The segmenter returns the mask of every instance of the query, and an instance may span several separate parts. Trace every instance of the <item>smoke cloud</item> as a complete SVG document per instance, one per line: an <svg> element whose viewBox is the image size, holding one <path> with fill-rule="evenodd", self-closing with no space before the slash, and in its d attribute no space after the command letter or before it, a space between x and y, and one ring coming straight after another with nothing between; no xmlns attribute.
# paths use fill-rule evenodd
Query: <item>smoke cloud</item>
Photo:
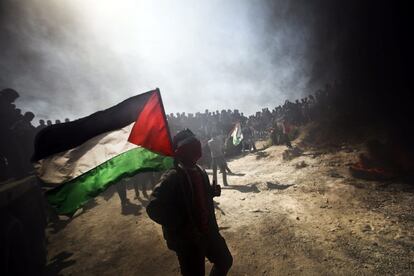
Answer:
<svg viewBox="0 0 414 276"><path fill-rule="evenodd" d="M265 1L237 0L222 1L112 0L1 0L0 8L0 88L13 87L22 94L16 105L25 110L31 110L41 118L76 118L113 105L131 96L157 87L161 89L167 112L189 112L238 108L248 115L264 107L273 108L288 99L293 100L313 92L327 83L340 83L344 92L338 100L343 106L342 111L351 110L355 117L388 118L401 121L410 110L408 98L412 90L411 69L413 62L409 9L397 1L335 1L329 0Z"/></svg>
<svg viewBox="0 0 414 276"><path fill-rule="evenodd" d="M157 87L161 89L167 112L189 112L238 108L248 114L265 107L274 107L288 99L293 100L313 91L325 82L335 79L336 68L334 63L317 70L319 45L315 38L315 29L318 25L318 6L308 4L308 1L250 1L246 0L212 1L123 0L74 0L68 1L46 0L3 0L0 5L0 30L1 40L0 87L13 87L22 95L17 103L20 108L33 111L40 118L76 118L110 106L128 97Z"/></svg>

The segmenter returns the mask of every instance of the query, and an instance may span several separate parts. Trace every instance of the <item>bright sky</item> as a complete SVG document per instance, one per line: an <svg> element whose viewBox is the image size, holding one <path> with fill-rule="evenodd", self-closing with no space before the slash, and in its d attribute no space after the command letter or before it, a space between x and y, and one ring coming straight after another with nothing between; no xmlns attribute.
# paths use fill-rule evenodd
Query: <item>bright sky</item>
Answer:
<svg viewBox="0 0 414 276"><path fill-rule="evenodd" d="M167 112L189 112L238 108L249 115L264 107L274 107L288 99L296 99L306 92L309 77L304 56L308 34L305 29L287 25L270 17L270 13L261 1L237 0L220 1L216 0L203 1L189 0L65 0L29 0L35 8L28 11L31 27L29 43L33 49L42 56L42 64L38 72L28 72L21 75L12 85L23 94L17 103L23 110L32 110L41 117L52 118L76 118L113 105L133 95L159 87L162 94ZM47 28L52 28L58 35L50 36Z"/></svg>

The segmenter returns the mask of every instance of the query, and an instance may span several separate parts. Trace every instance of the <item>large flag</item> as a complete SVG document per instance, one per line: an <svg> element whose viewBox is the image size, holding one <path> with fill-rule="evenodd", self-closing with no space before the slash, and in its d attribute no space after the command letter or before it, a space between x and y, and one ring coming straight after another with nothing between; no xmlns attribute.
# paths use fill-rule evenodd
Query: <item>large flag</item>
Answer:
<svg viewBox="0 0 414 276"><path fill-rule="evenodd" d="M32 159L38 176L43 182L54 188L47 192L46 196L50 204L55 207L60 214L72 214L89 200L125 176L131 176L139 172L148 171L164 170L170 168L173 163L172 155L173 155L171 139L159 90L157 89L130 98L108 109L74 121L50 126L42 130L37 136L35 142L35 152Z"/></svg>
<svg viewBox="0 0 414 276"><path fill-rule="evenodd" d="M243 139L243 135L241 130L241 126L240 123L236 123L235 128L234 126L233 130L231 134L232 139L233 137L233 145L237 146L237 145L241 144L240 143Z"/></svg>

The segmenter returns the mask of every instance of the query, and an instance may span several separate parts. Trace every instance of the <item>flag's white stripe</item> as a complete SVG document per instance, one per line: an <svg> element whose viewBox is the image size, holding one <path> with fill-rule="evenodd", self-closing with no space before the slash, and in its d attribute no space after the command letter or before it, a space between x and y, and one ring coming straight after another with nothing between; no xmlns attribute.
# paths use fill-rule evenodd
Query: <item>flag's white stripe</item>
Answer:
<svg viewBox="0 0 414 276"><path fill-rule="evenodd" d="M61 183L66 182L90 170L116 156L138 146L128 142L128 138L133 127L133 123L124 128L101 134L89 140L78 147L50 156L35 163L34 165L38 175L41 180L47 183L59 185Z"/></svg>

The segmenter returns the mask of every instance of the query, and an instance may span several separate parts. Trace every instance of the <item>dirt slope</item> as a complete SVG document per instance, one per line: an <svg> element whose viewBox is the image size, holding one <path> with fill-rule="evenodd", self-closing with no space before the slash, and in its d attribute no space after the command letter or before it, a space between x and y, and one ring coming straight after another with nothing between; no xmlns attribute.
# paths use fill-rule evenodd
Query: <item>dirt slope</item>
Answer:
<svg viewBox="0 0 414 276"><path fill-rule="evenodd" d="M249 154L229 162L230 168L237 174L229 177L230 187L224 189L221 197L216 199L217 205L216 213L221 230L234 256L234 264L230 275L412 275L414 271L413 201L413 190L402 184L393 182L382 183L357 180L349 176L347 168L356 158L358 150L345 148L335 153L322 153L308 152L290 161L282 161L282 154L286 147L274 146L254 154ZM49 229L49 272L68 275L179 275L179 268L174 254L166 248L160 227L147 218L144 208L146 201L133 199L133 190L128 191L129 198L136 204L134 214L121 215L119 197L111 189L90 204L90 208L70 221L61 223L62 229Z"/></svg>

